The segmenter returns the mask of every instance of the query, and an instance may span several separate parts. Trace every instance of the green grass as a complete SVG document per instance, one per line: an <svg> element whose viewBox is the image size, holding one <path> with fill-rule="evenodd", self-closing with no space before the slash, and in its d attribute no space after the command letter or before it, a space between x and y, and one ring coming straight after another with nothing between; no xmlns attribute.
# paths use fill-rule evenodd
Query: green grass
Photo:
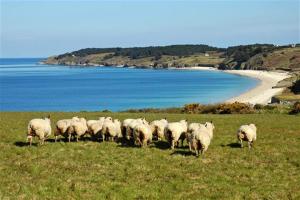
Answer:
<svg viewBox="0 0 300 200"><path fill-rule="evenodd" d="M44 113L11 113L1 112L0 145L1 152L0 167L0 199L121 199L300 199L300 116L295 116L280 114L219 115L151 114L82 112L78 113L51 113L53 127L56 120L76 115L85 117L89 119L109 115L120 119L144 116L149 120L166 117L171 121L187 118L190 122L202 122L213 120L216 127L213 140L204 158L198 158L189 154L187 148L179 148L174 151L167 149L167 145L163 142L154 143L147 148L124 147L112 142L99 143L91 141L47 143L43 146L25 146L26 125L30 119L47 115ZM252 122L258 126L258 139L253 150L237 147L235 134L238 127L243 124Z"/></svg>

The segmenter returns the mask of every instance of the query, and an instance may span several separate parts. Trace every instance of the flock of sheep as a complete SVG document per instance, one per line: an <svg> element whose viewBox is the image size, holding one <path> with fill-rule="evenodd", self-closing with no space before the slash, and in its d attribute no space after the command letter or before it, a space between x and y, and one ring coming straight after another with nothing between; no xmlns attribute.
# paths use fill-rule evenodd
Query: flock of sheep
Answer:
<svg viewBox="0 0 300 200"><path fill-rule="evenodd" d="M56 142L59 136L64 136L70 142L73 136L78 142L78 139L86 134L88 134L97 139L108 140L117 140L122 139L128 142L142 147L147 145L152 142L152 139L159 140L165 139L170 144L170 148L173 149L179 145L179 139L182 143L186 138L190 151L195 151L196 155L203 154L208 148L213 137L214 125L211 121L204 124L198 123L188 123L185 119L178 122L168 122L167 119L155 120L150 123L145 120L145 118L131 119L125 119L122 123L120 120L109 117L101 117L97 120L87 120L84 118L73 117L72 119L63 119L56 122L55 141ZM33 137L38 137L42 145L45 139L52 134L50 116L43 119L32 119L28 125L27 139L31 146ZM247 141L250 149L253 145L253 143L256 139L256 127L253 123L248 125L242 125L237 132L237 136L242 148L243 146L243 141Z"/></svg>

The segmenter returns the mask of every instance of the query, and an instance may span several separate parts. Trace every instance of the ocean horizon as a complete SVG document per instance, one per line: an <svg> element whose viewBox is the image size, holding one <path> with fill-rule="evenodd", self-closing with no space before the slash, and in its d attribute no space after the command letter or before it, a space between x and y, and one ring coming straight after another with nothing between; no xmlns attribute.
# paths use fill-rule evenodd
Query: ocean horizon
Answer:
<svg viewBox="0 0 300 200"><path fill-rule="evenodd" d="M221 71L164 69L140 69L109 67L87 67L52 65L43 65L38 63L44 58L0 58L0 111L99 111L103 110L122 111L130 109L179 107L189 103L199 103L204 104L219 103L245 92L258 84L258 80L252 78L226 73Z"/></svg>

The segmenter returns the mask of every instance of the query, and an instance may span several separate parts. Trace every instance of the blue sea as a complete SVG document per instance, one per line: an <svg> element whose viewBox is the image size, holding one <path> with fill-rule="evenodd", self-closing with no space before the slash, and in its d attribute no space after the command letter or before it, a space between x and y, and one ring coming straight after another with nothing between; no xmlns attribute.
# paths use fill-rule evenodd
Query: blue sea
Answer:
<svg viewBox="0 0 300 200"><path fill-rule="evenodd" d="M19 58L15 59L0 59L0 111L97 111L107 109L113 111L120 111L132 108L161 108L178 106L182 106L187 103L197 102L205 104L221 102L244 92L254 87L258 84L257 80L246 77L230 74L219 71L169 70L136 69L109 67L82 67L50 65L44 65L38 64L41 58Z"/></svg>

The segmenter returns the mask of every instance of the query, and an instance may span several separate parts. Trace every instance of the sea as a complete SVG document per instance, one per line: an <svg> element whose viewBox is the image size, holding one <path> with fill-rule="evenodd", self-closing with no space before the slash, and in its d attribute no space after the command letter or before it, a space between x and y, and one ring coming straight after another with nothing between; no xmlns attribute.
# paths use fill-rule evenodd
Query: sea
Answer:
<svg viewBox="0 0 300 200"><path fill-rule="evenodd" d="M221 72L223 71L197 70L163 69L140 69L130 68L89 66L89 67L50 65L38 64L45 58L0 58L0 111L101 111L105 110L116 111L122 111L130 109L149 108L158 108L179 107L189 103L197 103L206 104L219 103L245 92L259 84L258 80L252 78Z"/></svg>

